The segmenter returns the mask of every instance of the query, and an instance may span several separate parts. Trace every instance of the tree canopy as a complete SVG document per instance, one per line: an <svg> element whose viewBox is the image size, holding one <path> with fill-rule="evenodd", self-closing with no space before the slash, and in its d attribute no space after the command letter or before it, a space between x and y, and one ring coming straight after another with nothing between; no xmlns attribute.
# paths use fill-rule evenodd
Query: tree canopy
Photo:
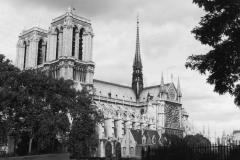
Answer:
<svg viewBox="0 0 240 160"><path fill-rule="evenodd" d="M73 143L76 144L84 142L84 147L78 148L78 152L87 153L90 147L97 147L96 139L91 138L96 135L96 123L101 121L101 116L92 104L92 98L87 89L83 89L82 91L77 91L72 87L74 83L72 80L64 80L63 78L57 79L54 78L46 71L33 70L33 69L21 71L12 65L10 61L0 54L0 122L6 123L8 135L14 138L15 145L22 140L27 139L29 140L28 147L28 152L31 153L32 141L36 142L38 151L54 151L56 147L55 141L63 141L69 138L70 141L67 143L71 148L73 145L72 137L76 138L76 134L83 136ZM73 124L70 123L70 119L73 119ZM88 135L90 139L86 139ZM80 125L80 128L75 126Z"/></svg>
<svg viewBox="0 0 240 160"><path fill-rule="evenodd" d="M196 39L200 41L203 45L207 45L211 47L211 49L208 53L199 55L195 55L189 56L187 61L185 65L186 67L197 71L201 74L208 74L207 83L214 85L214 91L220 94L223 94L227 92L235 96L235 104L240 107L240 85L238 84L240 76L240 14L240 0L193 0L193 3L197 4L201 8L203 8L206 13L206 15L200 19L199 25L192 30L192 34L194 34Z"/></svg>

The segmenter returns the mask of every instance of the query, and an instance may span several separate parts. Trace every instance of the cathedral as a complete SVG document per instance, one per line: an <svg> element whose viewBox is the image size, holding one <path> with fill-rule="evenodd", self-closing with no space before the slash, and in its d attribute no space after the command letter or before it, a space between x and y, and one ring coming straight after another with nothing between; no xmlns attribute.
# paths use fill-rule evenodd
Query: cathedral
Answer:
<svg viewBox="0 0 240 160"><path fill-rule="evenodd" d="M182 94L179 79L177 86L173 82L165 83L162 75L160 85L144 87L142 67L143 68L140 51L139 23L137 20L136 47L133 65L132 80L132 85L128 86L94 79L95 62L93 60L93 39L94 35L90 20L79 16L73 13L70 6L65 14L53 19L48 30L46 30L36 27L24 31L20 34L18 44L17 42L16 66L22 70L30 68L38 68L44 70L49 70L52 75L56 78L62 77L66 79L72 79L74 82L74 87L80 90L85 87L91 90L93 95L93 102L104 115L104 121L97 126L99 139L99 147L93 150L93 156L100 157L106 157L114 155L117 159L121 157L141 157L141 147L149 145L161 145L163 142L162 134L173 134L182 137L189 133L192 129L187 120L189 115L182 106L181 100Z"/></svg>

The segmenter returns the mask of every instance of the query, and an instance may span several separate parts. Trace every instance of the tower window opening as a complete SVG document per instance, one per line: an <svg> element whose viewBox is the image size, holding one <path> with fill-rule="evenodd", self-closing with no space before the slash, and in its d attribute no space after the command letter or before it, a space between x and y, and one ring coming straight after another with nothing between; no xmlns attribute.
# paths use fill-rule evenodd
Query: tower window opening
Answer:
<svg viewBox="0 0 240 160"><path fill-rule="evenodd" d="M83 35L84 31L83 27L80 31L79 36L79 60L82 60L83 52Z"/></svg>
<svg viewBox="0 0 240 160"><path fill-rule="evenodd" d="M25 69L26 65L26 60L27 48L27 44L25 40L24 43L24 58L23 69Z"/></svg>
<svg viewBox="0 0 240 160"><path fill-rule="evenodd" d="M41 39L38 43L38 50L37 61L37 65L38 65L42 64L43 56L42 57L43 52L42 48L43 50L43 40Z"/></svg>
<svg viewBox="0 0 240 160"><path fill-rule="evenodd" d="M56 59L58 59L58 55L59 47L59 30L57 28L56 33L56 40L57 38L56 43Z"/></svg>
<svg viewBox="0 0 240 160"><path fill-rule="evenodd" d="M45 55L44 60L46 63L47 51L47 44L46 42L45 49Z"/></svg>
<svg viewBox="0 0 240 160"><path fill-rule="evenodd" d="M72 42L72 56L75 56L75 52L76 38L76 26L74 26L73 29Z"/></svg>

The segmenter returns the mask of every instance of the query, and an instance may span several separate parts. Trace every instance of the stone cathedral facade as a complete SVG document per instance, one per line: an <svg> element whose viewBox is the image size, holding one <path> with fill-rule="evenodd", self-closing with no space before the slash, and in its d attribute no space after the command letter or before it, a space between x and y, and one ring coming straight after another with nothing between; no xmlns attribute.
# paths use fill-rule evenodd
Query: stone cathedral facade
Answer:
<svg viewBox="0 0 240 160"><path fill-rule="evenodd" d="M115 155L117 159L120 157L135 157L140 156L140 150L142 146L151 145L162 145L162 133L170 134L174 134L180 137L184 137L184 125L188 116L187 112L183 109L181 101L182 95L179 80L177 86L173 83L164 83L163 76L159 85L144 87L141 56L140 53L139 28L139 21L137 23L136 51L133 65L132 86L127 86L94 79L94 72L95 64L93 61L93 48L92 44L94 35L90 20L84 18L74 14L69 6L66 13L52 20L52 22L48 30L46 30L36 27L24 31L20 34L17 46L16 66L23 70L30 68L40 68L44 70L50 70L55 78L63 77L66 79L70 79L74 80L76 89L87 87L92 90L94 97L93 103L104 113L104 122L98 124L99 142L99 147L93 150L93 155L100 157Z"/></svg>

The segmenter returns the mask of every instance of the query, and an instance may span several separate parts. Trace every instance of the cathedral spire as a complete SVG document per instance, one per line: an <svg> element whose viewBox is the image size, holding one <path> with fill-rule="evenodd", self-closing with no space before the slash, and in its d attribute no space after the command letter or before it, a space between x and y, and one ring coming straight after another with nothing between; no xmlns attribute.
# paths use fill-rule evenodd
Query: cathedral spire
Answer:
<svg viewBox="0 0 240 160"><path fill-rule="evenodd" d="M137 29L136 44L136 48L134 60L133 65L132 83L132 87L137 97L138 100L141 90L142 92L143 86L143 82L142 67L142 63L140 53L140 48L139 31L139 19L137 14Z"/></svg>
<svg viewBox="0 0 240 160"><path fill-rule="evenodd" d="M137 30L136 41L136 45L135 56L133 66L134 67L142 68L142 65L140 53L140 47L139 32L139 19L137 14Z"/></svg>

